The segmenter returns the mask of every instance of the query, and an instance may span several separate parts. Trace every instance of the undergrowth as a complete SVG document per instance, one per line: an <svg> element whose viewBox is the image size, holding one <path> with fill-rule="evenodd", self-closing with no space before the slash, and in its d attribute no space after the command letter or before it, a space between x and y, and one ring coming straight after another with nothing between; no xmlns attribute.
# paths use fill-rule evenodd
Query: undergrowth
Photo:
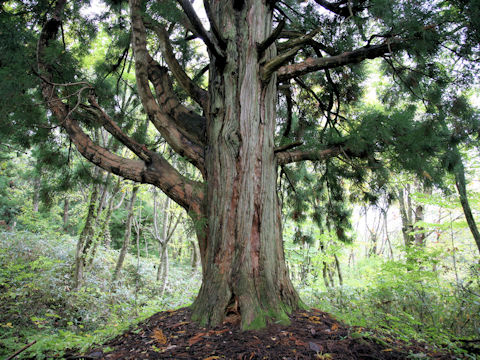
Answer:
<svg viewBox="0 0 480 360"><path fill-rule="evenodd" d="M19 358L60 358L70 352L81 352L122 332L134 324L160 311L185 306L191 303L198 290L201 276L189 266L172 261L168 283L164 296L159 296L159 285L155 279L158 258L142 259L137 265L137 257L128 255L119 281L112 283L111 277L119 251L108 249L100 249L83 287L75 292L71 287L76 238L56 234L44 235L27 232L0 232L0 357L10 355L27 344L36 341L34 345L22 353ZM480 265L472 265L456 278L452 278L450 269L438 267L437 256L416 254L414 258L422 260L420 264L412 264L404 260L387 261L375 256L366 259L347 271L343 285L326 288L320 277L310 276L295 284L305 303L330 313L347 324L378 330L385 336L407 341L414 340L438 345L467 356L463 340L480 338Z"/></svg>
<svg viewBox="0 0 480 360"><path fill-rule="evenodd" d="M108 249L100 249L92 268L88 273L84 287L75 292L71 287L74 253L77 239L67 236L33 234L29 232L2 232L0 236L0 357L10 355L27 344L36 341L34 345L22 353L19 358L32 358L61 357L68 351L82 351L120 333L133 324L161 310L177 308L191 303L198 290L200 279L199 274L191 271L190 266L172 263L170 267L169 281L164 295L159 297L159 285L155 280L158 259L141 259L138 265L136 257L128 255L126 259L121 281L111 282L112 274L119 251Z"/></svg>
<svg viewBox="0 0 480 360"><path fill-rule="evenodd" d="M317 285L303 283L297 285L302 297L309 305L330 313L346 324L379 330L384 335L407 341L413 340L437 345L455 352L476 358L469 350L480 351L475 347L465 345L470 344L469 340L480 338L480 264L473 264L469 267L461 280L452 279L447 269L439 269L431 262L432 257L423 257L424 262L418 266L413 266L404 260L388 261L373 257L364 260L364 264L359 264L342 285L328 288L313 281Z"/></svg>

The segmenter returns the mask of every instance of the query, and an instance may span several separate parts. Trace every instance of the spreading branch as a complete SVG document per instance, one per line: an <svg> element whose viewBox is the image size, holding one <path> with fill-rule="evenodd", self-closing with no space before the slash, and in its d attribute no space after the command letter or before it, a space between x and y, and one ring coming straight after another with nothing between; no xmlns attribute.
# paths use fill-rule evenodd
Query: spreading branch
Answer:
<svg viewBox="0 0 480 360"><path fill-rule="evenodd" d="M169 38L167 31L159 25L146 24L147 27L152 29L156 34L158 38L161 51L164 58L169 68L180 85L194 101L201 105L204 110L206 110L208 105L208 93L193 82L181 66L176 58L172 47Z"/></svg>
<svg viewBox="0 0 480 360"><path fill-rule="evenodd" d="M277 56L271 60L263 66L261 72L262 80L266 82L269 80L274 72L290 60L294 58L298 51L302 49L302 45L299 45L292 48L284 53Z"/></svg>
<svg viewBox="0 0 480 360"><path fill-rule="evenodd" d="M289 49L296 46L308 44L313 38L314 36L320 32L321 28L316 28L316 29L305 35L303 35L295 37L288 41L281 43L278 44L277 47L279 51Z"/></svg>
<svg viewBox="0 0 480 360"><path fill-rule="evenodd" d="M317 41L312 38L306 38L302 34L301 36L295 37L288 41L281 42L277 44L277 50L281 53L288 50L293 46L301 44L307 45L311 47L315 50L320 50L330 55L335 55L335 52L333 48L321 43Z"/></svg>
<svg viewBox="0 0 480 360"><path fill-rule="evenodd" d="M267 62L262 69L262 81L268 81L274 72L287 62L293 58L300 49L302 49L305 43L313 38L320 30L320 28L315 29L315 30L304 36L291 40L292 43L290 49Z"/></svg>
<svg viewBox="0 0 480 360"><path fill-rule="evenodd" d="M74 118L68 106L57 94L56 85L52 82L53 78L50 67L44 60L45 50L56 37L60 27L66 0L58 0L51 18L45 23L40 35L37 48L37 59L38 71L45 80L41 82L41 91L45 102L55 118L67 133L79 152L92 163L109 172L137 182L151 184L160 188L170 197L185 209L201 214L204 195L202 184L196 182L184 177L161 156L145 148L142 149L144 160L138 160L128 159L110 152L109 150L94 143ZM126 136L119 127L109 122L111 120L108 116L102 119L110 130L125 141L126 145L133 150L140 152L141 145ZM98 105L95 99L91 97L90 104L97 114L106 115Z"/></svg>
<svg viewBox="0 0 480 360"><path fill-rule="evenodd" d="M148 115L150 120L172 148L176 152L180 155L185 157L204 174L204 148L190 140L180 132L174 120L167 113L162 110L152 94L149 84L148 77L148 71L149 67L148 60L148 52L146 46L146 31L141 17L140 0L130 0L131 20L132 24L133 40L132 40L134 52L136 77L138 92L144 108Z"/></svg>
<svg viewBox="0 0 480 360"><path fill-rule="evenodd" d="M211 38L209 34L203 26L189 0L177 0L193 27L195 31L205 44L214 57L219 61L223 61L224 57L223 52L215 40Z"/></svg>
<svg viewBox="0 0 480 360"><path fill-rule="evenodd" d="M351 17L365 9L366 8L362 6L358 4L351 5L351 0L342 0L338 2L331 2L324 0L313 0L325 9L338 15L344 17ZM363 2L360 0L360 4Z"/></svg>
<svg viewBox="0 0 480 360"><path fill-rule="evenodd" d="M173 118L180 132L191 141L200 145L205 146L205 137L206 119L203 117L190 110L179 102L173 90L167 68L160 66L154 59L149 56L148 59L149 66L148 71L150 80L154 86L157 98L157 101L163 111Z"/></svg>
<svg viewBox="0 0 480 360"><path fill-rule="evenodd" d="M342 153L342 149L339 147L333 147L328 149L322 150L297 150L277 152L276 155L278 165L283 165L291 163L303 161L307 160L314 161L323 161L333 157L337 156Z"/></svg>
<svg viewBox="0 0 480 360"><path fill-rule="evenodd" d="M284 151L292 149L296 147L301 146L304 144L303 141L296 141L298 142L291 143L277 147L274 149L274 153L284 152Z"/></svg>
<svg viewBox="0 0 480 360"><path fill-rule="evenodd" d="M396 39L389 39L386 43L378 45L368 46L334 56L319 58L313 58L311 57L302 62L279 67L277 72L279 81L283 81L303 75L312 72L324 69L330 69L346 65L355 64L367 59L377 58L401 49L405 48L405 44Z"/></svg>
<svg viewBox="0 0 480 360"><path fill-rule="evenodd" d="M176 202L181 206L188 210L201 211L201 205L203 201L203 193L201 184L188 179L183 176L174 168L161 156L144 148L146 154L150 160L148 163L141 160L128 159L115 154L104 148L94 143L87 134L83 131L78 123L70 116L66 117L68 113L66 105L58 98L54 95L51 99L49 107L57 119L61 120L62 125L79 152L88 160L94 164L107 171L133 181L143 183L151 184L157 186ZM51 94L50 90L44 85L42 94Z"/></svg>

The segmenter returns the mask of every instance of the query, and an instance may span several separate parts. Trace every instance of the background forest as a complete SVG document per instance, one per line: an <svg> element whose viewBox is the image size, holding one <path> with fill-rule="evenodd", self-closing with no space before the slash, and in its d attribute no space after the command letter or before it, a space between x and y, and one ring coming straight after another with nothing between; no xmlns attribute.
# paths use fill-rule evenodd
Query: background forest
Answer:
<svg viewBox="0 0 480 360"><path fill-rule="evenodd" d="M480 236L476 226L480 210L480 195L478 125L478 80L466 63L463 68L445 55L444 69L422 64L425 71L438 71L437 78L442 80L448 66L471 74L460 79L460 89L442 94L452 106L442 108L413 96L400 99L393 95L419 79L407 68L392 81L392 70L374 59L345 72L332 73L334 83L345 79L346 89L337 99L348 102L340 114L340 106L321 109L312 103L332 103L327 94L314 95L321 86L300 83L294 94L278 97L278 116L289 119L289 131L313 138L317 131L335 139L335 129L309 129L309 121L326 111L329 118L348 117L353 121L347 125L362 149L395 139L394 150L385 145L381 156L355 159L333 157L321 164L308 162L285 165L278 170L277 192L281 203L285 255L290 275L305 304L324 310L348 324L379 330L383 337L429 342L474 359L480 352ZM10 96L0 100L0 356L7 356L35 341L18 357L60 357L68 351L82 351L109 338L157 312L190 305L199 290L202 274L195 224L183 209L153 186L134 183L101 170L84 159L41 106L38 94L17 88L34 88L29 79L16 76L34 52L32 47L17 48L18 41L30 41L31 32L22 30L4 46L18 61L4 68L0 57L0 77L4 78L0 91ZM182 173L198 179L199 174L185 159L175 153L148 123L136 92L133 59L124 13L118 9L109 18L93 13L83 14L77 29L71 29L79 38L64 36L62 45L70 50L72 57L61 50L47 55L85 70L103 104L133 138L143 140L170 161ZM200 85L206 84L205 65L199 60L206 50L185 40L173 44L179 61ZM95 142L120 151L116 140L102 127L86 120L84 125ZM21 29L37 26L30 19L16 18L0 13L0 35L16 21ZM428 120L441 111L448 124L432 135ZM73 108L80 107L81 90L65 92ZM429 147L442 149L427 159L424 141L428 134ZM434 82L421 84L426 93L438 91ZM446 145L440 141L446 133L457 139ZM0 2L0 6L10 6L15 11L16 2ZM176 86L175 90L184 101L187 96ZM86 42L94 52L81 45ZM278 132L286 131L284 122Z"/></svg>

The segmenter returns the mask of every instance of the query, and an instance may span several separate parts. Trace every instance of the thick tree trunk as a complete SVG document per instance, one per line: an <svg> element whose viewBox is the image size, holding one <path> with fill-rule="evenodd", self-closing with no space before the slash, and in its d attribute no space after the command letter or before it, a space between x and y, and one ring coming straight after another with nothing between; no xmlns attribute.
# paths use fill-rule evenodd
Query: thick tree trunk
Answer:
<svg viewBox="0 0 480 360"><path fill-rule="evenodd" d="M203 269L203 282L198 296L193 305L193 318L203 324L219 324L230 310L241 314L241 325L243 329L264 327L269 321L288 322L288 313L300 306L300 300L289 279L284 257L279 203L276 192L277 167L274 151L274 137L276 93L276 78L274 74L268 83L261 82L260 65L256 45L269 37L272 26L272 10L260 0L241 1L212 1L212 15L221 30L227 44L225 65L210 66L210 110L207 116L207 133L208 145L205 156L206 160L207 199L206 209L207 223L204 235L199 238ZM266 60L276 54L272 45L265 53Z"/></svg>

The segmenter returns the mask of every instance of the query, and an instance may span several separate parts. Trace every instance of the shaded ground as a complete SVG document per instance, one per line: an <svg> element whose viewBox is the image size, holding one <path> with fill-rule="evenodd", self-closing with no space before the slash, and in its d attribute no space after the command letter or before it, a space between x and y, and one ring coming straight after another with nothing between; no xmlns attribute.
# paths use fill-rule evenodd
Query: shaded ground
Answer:
<svg viewBox="0 0 480 360"><path fill-rule="evenodd" d="M77 359L201 359L205 360L224 359L398 359L456 359L453 355L437 352L431 347L419 344L409 345L384 337L380 338L372 331L357 327L349 327L337 321L325 313L315 309L297 312L291 315L291 323L288 327L272 324L266 330L242 332L238 326L238 315L231 315L223 325L210 329L202 328L190 321L190 311L186 308L158 313L131 330L119 336L83 357L73 357Z"/></svg>

